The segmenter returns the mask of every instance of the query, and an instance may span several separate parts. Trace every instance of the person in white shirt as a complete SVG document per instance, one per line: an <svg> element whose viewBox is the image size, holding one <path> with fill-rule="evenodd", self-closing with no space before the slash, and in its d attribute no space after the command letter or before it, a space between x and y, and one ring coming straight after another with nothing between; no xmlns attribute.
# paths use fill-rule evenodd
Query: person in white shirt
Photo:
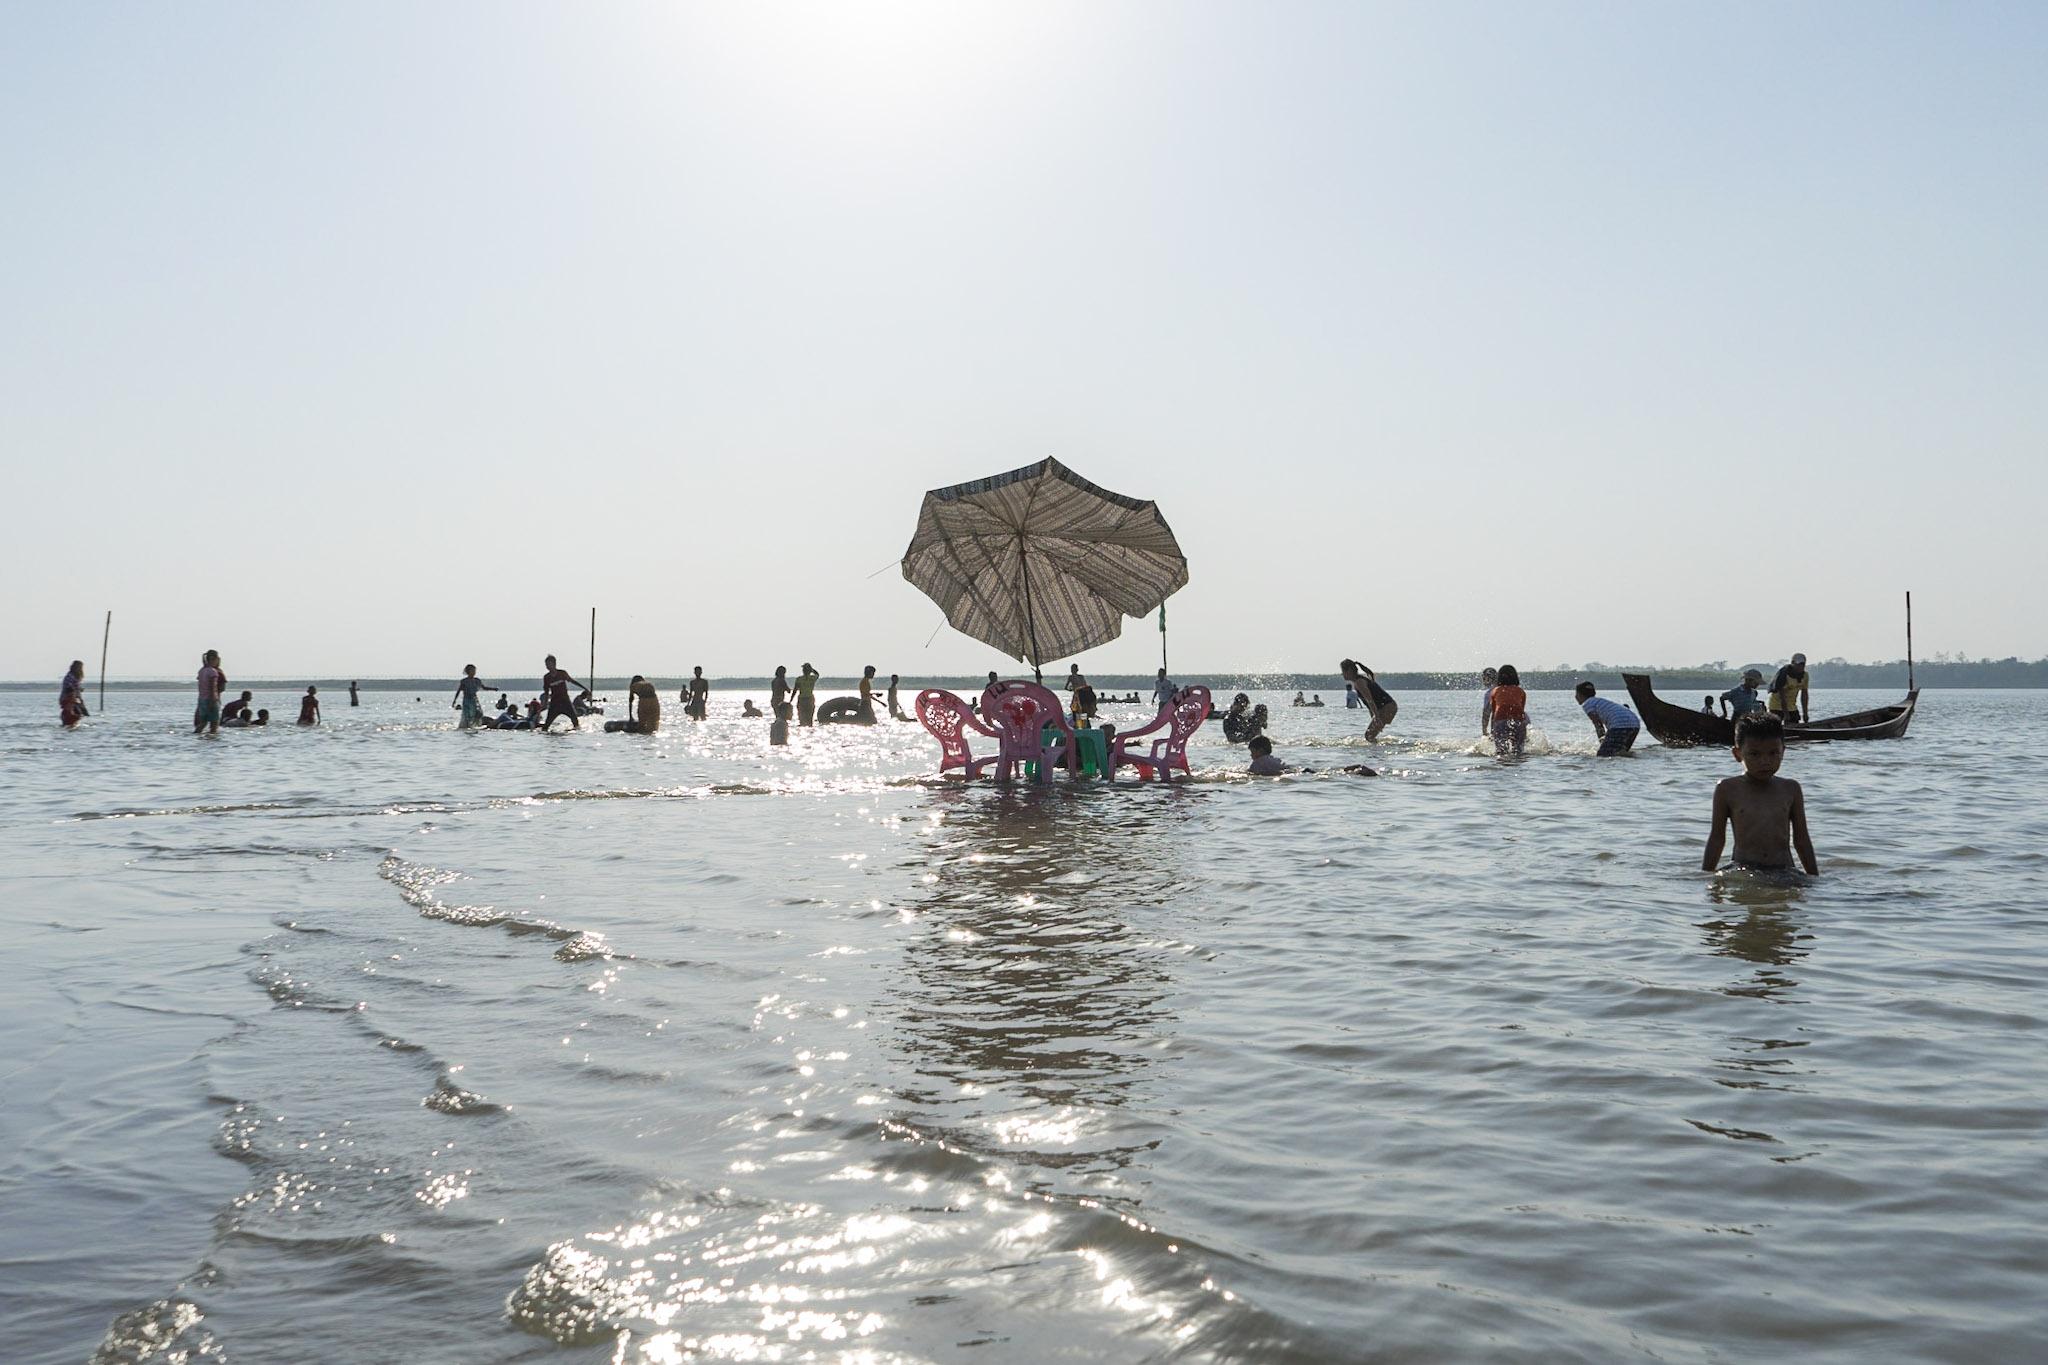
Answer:
<svg viewBox="0 0 2048 1365"><path fill-rule="evenodd" d="M1177 695L1178 690L1175 684L1167 675L1167 670L1163 667L1157 671L1156 679L1152 694L1155 706L1162 710L1171 705Z"/></svg>
<svg viewBox="0 0 2048 1365"><path fill-rule="evenodd" d="M1575 697L1591 721L1599 741L1598 756L1618 756L1629 752L1640 733L1640 721L1633 711L1610 700L1596 696L1596 687L1590 682L1580 682L1575 689Z"/></svg>

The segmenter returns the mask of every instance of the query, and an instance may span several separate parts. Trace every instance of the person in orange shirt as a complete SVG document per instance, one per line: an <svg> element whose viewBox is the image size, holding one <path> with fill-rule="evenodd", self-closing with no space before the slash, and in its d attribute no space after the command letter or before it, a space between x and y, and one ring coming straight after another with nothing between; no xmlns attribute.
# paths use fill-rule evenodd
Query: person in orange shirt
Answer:
<svg viewBox="0 0 2048 1365"><path fill-rule="evenodd" d="M1501 665L1497 671L1497 680L1490 694L1492 733L1497 755L1504 756L1523 754L1528 734L1527 696L1519 681L1518 670L1512 665Z"/></svg>

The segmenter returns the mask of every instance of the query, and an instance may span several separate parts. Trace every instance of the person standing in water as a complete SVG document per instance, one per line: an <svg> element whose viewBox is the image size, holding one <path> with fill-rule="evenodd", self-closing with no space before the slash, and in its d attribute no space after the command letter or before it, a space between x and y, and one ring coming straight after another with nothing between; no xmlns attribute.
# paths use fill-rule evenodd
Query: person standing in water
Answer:
<svg viewBox="0 0 2048 1365"><path fill-rule="evenodd" d="M83 699L83 689L85 678L85 664L80 660L73 660L60 686L60 722L64 728L74 728L80 720L89 714Z"/></svg>
<svg viewBox="0 0 2048 1365"><path fill-rule="evenodd" d="M358 683L352 680L349 684L350 707L355 707L359 705Z"/></svg>
<svg viewBox="0 0 2048 1365"><path fill-rule="evenodd" d="M786 674L786 666L778 665L775 669L771 684L771 702L770 711L771 715L779 715L782 706L788 701L791 689Z"/></svg>
<svg viewBox="0 0 2048 1365"><path fill-rule="evenodd" d="M1527 714L1527 696L1520 684L1518 670L1512 665L1501 665L1497 671L1497 682L1492 692L1492 735L1498 756L1521 755L1525 749L1529 724Z"/></svg>
<svg viewBox="0 0 2048 1365"><path fill-rule="evenodd" d="M477 667L473 664L465 665L464 676L455 686L454 699L461 709L459 728L466 729L482 725L484 721L478 693L484 689L497 690L494 686L483 681L477 675Z"/></svg>
<svg viewBox="0 0 2048 1365"><path fill-rule="evenodd" d="M815 706L815 686L820 675L809 662L805 662L795 683L796 706L798 725L808 728L814 726Z"/></svg>
<svg viewBox="0 0 2048 1365"><path fill-rule="evenodd" d="M695 666L688 687L689 700L685 711L695 720L701 721L706 718L708 707L709 685L703 674L702 666Z"/></svg>
<svg viewBox="0 0 2048 1365"><path fill-rule="evenodd" d="M209 649L203 655L202 666L197 675L198 698L194 718L194 734L204 732L217 735L221 720L221 698L226 685L225 674L221 667L221 657L218 651Z"/></svg>
<svg viewBox="0 0 2048 1365"><path fill-rule="evenodd" d="M887 705L893 718L899 721L909 721L914 718L902 710L899 700L899 675L891 674L886 696Z"/></svg>
<svg viewBox="0 0 2048 1365"><path fill-rule="evenodd" d="M1734 866L1756 870L1789 872L1795 852L1804 871L1812 877L1820 874L1806 819L1803 790L1798 782L1777 775L1787 749L1783 724L1775 714L1751 712L1735 722L1733 754L1744 770L1741 776L1724 779L1716 787L1712 803L1710 835L1703 854L1702 871L1716 872L1730 827L1734 833Z"/></svg>
<svg viewBox="0 0 2048 1365"><path fill-rule="evenodd" d="M1770 685L1768 707L1785 724L1804 723L1810 719L1810 695L1806 656L1802 653L1795 653L1788 664L1777 671Z"/></svg>
<svg viewBox="0 0 2048 1365"><path fill-rule="evenodd" d="M871 725L877 723L878 719L875 708L875 699L874 690L877 667L871 664L864 667L863 673L859 681L859 723Z"/></svg>
<svg viewBox="0 0 2048 1365"><path fill-rule="evenodd" d="M1590 682L1579 682L1575 689L1575 699L1590 719L1599 742L1597 754L1602 757L1623 755L1630 751L1640 734L1640 720L1629 708L1597 695L1596 686Z"/></svg>
<svg viewBox="0 0 2048 1365"><path fill-rule="evenodd" d="M608 733L653 734L658 733L661 711L660 700L655 688L643 675L633 675L629 683L628 718L604 722L603 729Z"/></svg>
<svg viewBox="0 0 2048 1365"><path fill-rule="evenodd" d="M1363 705L1372 712L1372 720L1363 738L1370 742L1391 722L1398 710L1398 703L1377 681L1373 671L1354 659L1346 659L1339 662L1342 675L1355 690Z"/></svg>
<svg viewBox="0 0 2048 1365"><path fill-rule="evenodd" d="M302 727L318 725L320 718L320 706L317 695L317 686L309 685L302 699L297 724ZM267 712L260 713L267 718Z"/></svg>
<svg viewBox="0 0 2048 1365"><path fill-rule="evenodd" d="M575 684L588 694L588 687L578 682L565 670L559 667L555 656L549 654L545 659L546 671L541 681L542 691L547 700L546 716L537 728L548 731L556 717L567 717L571 721L572 729L580 729L576 709L569 690L571 683Z"/></svg>
<svg viewBox="0 0 2048 1365"><path fill-rule="evenodd" d="M1161 667L1156 674L1152 695L1153 704L1157 710L1164 710L1173 705L1178 693L1174 683L1169 677L1165 668Z"/></svg>
<svg viewBox="0 0 2048 1365"><path fill-rule="evenodd" d="M1483 691L1479 732L1483 737L1491 732L1493 694L1497 679L1497 669L1489 666L1483 669L1481 677Z"/></svg>

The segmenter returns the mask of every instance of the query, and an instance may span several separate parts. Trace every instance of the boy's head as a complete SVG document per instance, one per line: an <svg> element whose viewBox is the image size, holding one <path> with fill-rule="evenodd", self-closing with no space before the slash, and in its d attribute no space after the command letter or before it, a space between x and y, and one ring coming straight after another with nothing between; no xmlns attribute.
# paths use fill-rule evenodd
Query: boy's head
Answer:
<svg viewBox="0 0 2048 1365"><path fill-rule="evenodd" d="M1255 757L1262 757L1270 754L1273 748L1272 741L1264 735L1260 735L1253 738L1248 745L1249 752Z"/></svg>
<svg viewBox="0 0 2048 1365"><path fill-rule="evenodd" d="M1575 686L1574 693L1575 698L1580 704L1595 696L1597 692L1596 686L1589 681L1581 681Z"/></svg>
<svg viewBox="0 0 2048 1365"><path fill-rule="evenodd" d="M792 714L791 703L783 702L775 706L776 718L787 721Z"/></svg>
<svg viewBox="0 0 2048 1365"><path fill-rule="evenodd" d="M629 686L642 684L646 681L643 675L633 675L630 681Z"/></svg>
<svg viewBox="0 0 2048 1365"><path fill-rule="evenodd" d="M259 709L257 712L257 717L259 721L267 721L270 712L266 709Z"/></svg>
<svg viewBox="0 0 2048 1365"><path fill-rule="evenodd" d="M1498 669L1489 666L1483 669L1482 674L1482 682L1487 685L1492 685L1497 681L1498 675Z"/></svg>
<svg viewBox="0 0 2048 1365"><path fill-rule="evenodd" d="M863 676L869 678L875 677L876 672L876 666L872 665L864 666Z"/></svg>
<svg viewBox="0 0 2048 1365"><path fill-rule="evenodd" d="M317 696L317 686L313 685L309 685L307 692L307 696Z"/></svg>
<svg viewBox="0 0 2048 1365"><path fill-rule="evenodd" d="M1738 719L1735 728L1733 754L1742 764L1748 777L1765 780L1775 775L1782 763L1785 750L1785 733L1782 721L1774 714L1766 712L1751 712Z"/></svg>
<svg viewBox="0 0 2048 1365"><path fill-rule="evenodd" d="M241 693L240 700L244 702L252 701L253 697L253 692L249 690L245 690Z"/></svg>
<svg viewBox="0 0 2048 1365"><path fill-rule="evenodd" d="M1709 707L1713 706L1715 699L1711 694L1703 695L1703 703Z"/></svg>
<svg viewBox="0 0 2048 1365"><path fill-rule="evenodd" d="M890 677L890 682L892 686L896 685L899 681L899 675L893 674Z"/></svg>
<svg viewBox="0 0 2048 1365"><path fill-rule="evenodd" d="M702 666L693 666L693 676L697 677L701 677L703 673Z"/></svg>
<svg viewBox="0 0 2048 1365"><path fill-rule="evenodd" d="M1750 686L1760 685L1764 680L1764 676L1761 670L1754 668L1746 669L1743 678L1743 682Z"/></svg>
<svg viewBox="0 0 2048 1365"><path fill-rule="evenodd" d="M544 663L550 669L554 669L557 665L557 661L556 656L550 655L545 656Z"/></svg>

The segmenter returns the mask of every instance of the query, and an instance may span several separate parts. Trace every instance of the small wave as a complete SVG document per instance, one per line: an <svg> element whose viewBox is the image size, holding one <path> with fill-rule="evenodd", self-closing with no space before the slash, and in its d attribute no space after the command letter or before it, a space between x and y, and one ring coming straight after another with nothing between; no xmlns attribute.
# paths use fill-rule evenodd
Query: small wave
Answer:
<svg viewBox="0 0 2048 1365"><path fill-rule="evenodd" d="M175 1295L116 1316L90 1361L90 1365L199 1365L203 1362L227 1360L220 1342L208 1328L202 1310L189 1299Z"/></svg>
<svg viewBox="0 0 2048 1365"><path fill-rule="evenodd" d="M420 1101L423 1107L445 1114L465 1116L491 1115L504 1112L504 1106L489 1101L482 1096L456 1085L450 1077L444 1075L437 1080L436 1089Z"/></svg>
<svg viewBox="0 0 2048 1365"><path fill-rule="evenodd" d="M488 905L452 905L435 894L439 888L463 879L459 872L412 863L392 853L379 864L379 875L398 889L400 896L424 917L469 927L495 927L514 937L541 937L559 943L552 956L563 963L597 960L638 960L613 948L602 933L573 929L550 919L520 917Z"/></svg>

